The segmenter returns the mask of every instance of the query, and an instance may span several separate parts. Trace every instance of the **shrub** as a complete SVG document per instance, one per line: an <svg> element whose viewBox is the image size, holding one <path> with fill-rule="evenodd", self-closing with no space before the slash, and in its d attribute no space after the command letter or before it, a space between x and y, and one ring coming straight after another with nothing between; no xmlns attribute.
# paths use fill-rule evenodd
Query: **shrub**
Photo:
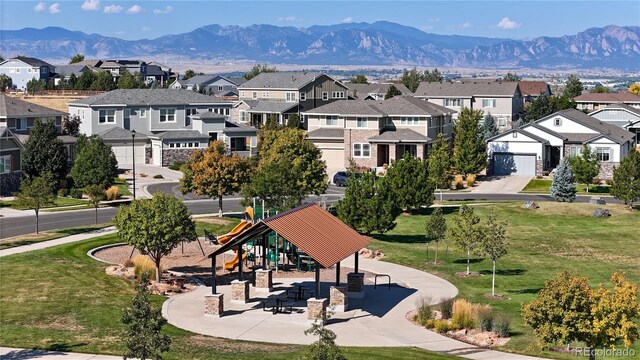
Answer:
<svg viewBox="0 0 640 360"><path fill-rule="evenodd" d="M59 187L62 189L66 189L68 194L68 190L74 188L74 181L72 177L68 176L66 178L60 181Z"/></svg>
<svg viewBox="0 0 640 360"><path fill-rule="evenodd" d="M175 162L168 166L168 168L172 170L179 171L182 166L185 163L181 161L175 161Z"/></svg>
<svg viewBox="0 0 640 360"><path fill-rule="evenodd" d="M433 329L435 326L436 321L439 321L434 319L430 319L428 320L427 320L423 323L421 325L428 329ZM415 319L414 319L414 320L418 321ZM417 315L416 316L417 318Z"/></svg>
<svg viewBox="0 0 640 360"><path fill-rule="evenodd" d="M58 197L65 197L69 195L69 190L66 188L60 188L58 191Z"/></svg>
<svg viewBox="0 0 640 360"><path fill-rule="evenodd" d="M538 175L537 174L536 179L543 179L543 176L542 175Z"/></svg>
<svg viewBox="0 0 640 360"><path fill-rule="evenodd" d="M475 184L477 176L476 174L468 174L466 178L466 182L468 187L470 188L471 187Z"/></svg>
<svg viewBox="0 0 640 360"><path fill-rule="evenodd" d="M510 329L510 319L508 315L501 313L494 315L491 330L500 337L508 337Z"/></svg>
<svg viewBox="0 0 640 360"><path fill-rule="evenodd" d="M610 186L613 184L613 180L611 179L607 179L606 178L605 183Z"/></svg>
<svg viewBox="0 0 640 360"><path fill-rule="evenodd" d="M430 304L430 298L420 297L417 302L416 307L416 311L415 321L424 326L424 325L428 320L433 319L433 314L432 307Z"/></svg>
<svg viewBox="0 0 640 360"><path fill-rule="evenodd" d="M600 178L594 177L592 180L592 184L598 185L601 184L602 180Z"/></svg>
<svg viewBox="0 0 640 360"><path fill-rule="evenodd" d="M133 267L135 266L134 262L130 259L128 259L124 262L123 266L126 267Z"/></svg>
<svg viewBox="0 0 640 360"><path fill-rule="evenodd" d="M114 182L119 183L126 183L126 179L119 177L115 179Z"/></svg>
<svg viewBox="0 0 640 360"><path fill-rule="evenodd" d="M484 331L488 331L492 330L492 326L494 315L492 310L489 305L483 305L477 304L475 308L476 325L478 330Z"/></svg>
<svg viewBox="0 0 640 360"><path fill-rule="evenodd" d="M158 175L154 175L153 178L156 179L164 179L164 177L160 174L156 174Z"/></svg>
<svg viewBox="0 0 640 360"><path fill-rule="evenodd" d="M106 190L106 200L109 201L115 200L119 198L120 196L119 190L117 186L111 186L110 188Z"/></svg>
<svg viewBox="0 0 640 360"><path fill-rule="evenodd" d="M73 198L77 199L81 199L83 195L83 191L84 190L75 188L70 190L69 195Z"/></svg>
<svg viewBox="0 0 640 360"><path fill-rule="evenodd" d="M452 330L451 326L450 325L447 321L443 320L435 320L434 323L434 328L435 332L440 334L445 333L450 330Z"/></svg>
<svg viewBox="0 0 640 360"><path fill-rule="evenodd" d="M140 173L140 175L139 173L140 177L144 178L148 176L146 173Z"/></svg>
<svg viewBox="0 0 640 360"><path fill-rule="evenodd" d="M138 255L133 258L133 263L135 268L134 273L137 278L140 279L146 276L148 280L149 279L154 279L156 275L156 271L154 262L148 256L144 255Z"/></svg>
<svg viewBox="0 0 640 360"><path fill-rule="evenodd" d="M474 328L475 322L474 318L473 305L466 300L462 299L458 299L454 301L452 308L452 324L453 328L460 329L470 329Z"/></svg>
<svg viewBox="0 0 640 360"><path fill-rule="evenodd" d="M441 313L442 318L445 319L450 319L452 316L452 309L454 301L454 298L447 298L445 299L441 299L441 301L438 305L438 308Z"/></svg>

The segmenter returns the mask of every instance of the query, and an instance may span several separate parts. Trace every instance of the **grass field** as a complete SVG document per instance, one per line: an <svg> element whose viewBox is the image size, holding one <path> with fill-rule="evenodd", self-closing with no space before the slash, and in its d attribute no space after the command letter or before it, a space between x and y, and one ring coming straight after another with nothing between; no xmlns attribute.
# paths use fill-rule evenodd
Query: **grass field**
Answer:
<svg viewBox="0 0 640 360"><path fill-rule="evenodd" d="M541 179L532 179L525 187L521 192L524 193L542 193L546 194L550 193L550 188L553 180ZM609 194L610 186L600 185L590 185L588 194ZM578 194L587 194L586 188L586 184L577 184L576 186Z"/></svg>
<svg viewBox="0 0 640 360"><path fill-rule="evenodd" d="M56 197L54 201L54 205L48 206L44 208L64 207L80 205L86 205L87 201L86 200L64 197ZM9 207L18 210L28 210L28 208L18 206L16 202L12 200L13 201L0 201L0 207Z"/></svg>
<svg viewBox="0 0 640 360"><path fill-rule="evenodd" d="M112 224L97 224L99 225L94 225L75 227L45 232L41 232L40 234L31 234L0 240L0 250L46 241L55 239L67 236L74 235L110 226Z"/></svg>
<svg viewBox="0 0 640 360"><path fill-rule="evenodd" d="M613 215L607 219L597 219L590 216L597 205L543 202L537 210L525 210L519 202L473 207L484 219L492 210L499 219L507 221L510 241L509 254L497 262L496 292L509 298L508 300L491 300L482 296L491 292L491 262L485 259L475 258L471 260L471 271L478 272L484 276L472 278L458 278L455 273L465 271L466 257L449 243L449 256L445 256L446 245L440 244L439 261L445 261L446 265L436 266L427 262L433 261L435 246L430 245L428 257L424 234L425 215L400 215L395 230L383 235L376 235L371 247L385 253L385 260L434 273L450 281L458 287L461 296L475 302L489 303L499 311L509 314L512 319L512 339L502 350L541 355L536 348L532 330L523 323L520 316L520 308L523 303L529 302L544 285L545 281L563 270L569 270L590 278L593 286L607 282L613 272L626 272L635 283L640 283L640 239L636 234L640 220L640 213L619 205L606 205ZM545 352L541 356L565 359L573 359L575 355ZM446 208L448 225L458 208ZM636 342L634 349L640 354L640 342Z"/></svg>
<svg viewBox="0 0 640 360"><path fill-rule="evenodd" d="M4 258L0 262L0 274L11 274L2 277L0 285L0 345L15 347L122 355L124 328L120 322L123 308L129 305L134 293L132 284L126 280L104 274L105 265L87 257L86 252L94 247L120 241L115 234L85 242L75 243ZM163 359L300 359L306 349L302 346L255 343L229 340L193 334L168 325L164 331L171 336L172 342L171 350ZM424 359L444 360L456 358L412 348L343 348L349 359ZM221 234L230 230L235 222L228 225L199 224L199 232L206 228L214 234ZM159 296L152 296L157 307L165 300Z"/></svg>
<svg viewBox="0 0 640 360"><path fill-rule="evenodd" d="M127 189L128 183L125 181L114 180L113 186L117 186L119 190L119 194L123 196L128 196L133 194Z"/></svg>

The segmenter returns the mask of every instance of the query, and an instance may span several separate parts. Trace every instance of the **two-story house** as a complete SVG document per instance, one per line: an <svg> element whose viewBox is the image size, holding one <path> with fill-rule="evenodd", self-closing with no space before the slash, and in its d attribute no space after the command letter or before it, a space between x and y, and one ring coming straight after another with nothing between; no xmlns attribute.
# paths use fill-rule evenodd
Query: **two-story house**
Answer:
<svg viewBox="0 0 640 360"><path fill-rule="evenodd" d="M422 82L414 93L416 97L427 100L432 103L443 106L458 112L464 107L482 110L484 115L491 115L495 118L499 130L503 131L512 128L512 122L520 118L523 111L523 99L517 82L503 82L480 80L478 81L452 82Z"/></svg>
<svg viewBox="0 0 640 360"><path fill-rule="evenodd" d="M6 75L12 79L13 87L14 89L25 90L28 82L33 79L47 81L54 76L55 70L54 66L41 60L35 58L20 56L0 61L0 74Z"/></svg>
<svg viewBox="0 0 640 360"><path fill-rule="evenodd" d="M154 165L165 166L177 161L187 161L193 150L206 148L210 140L218 139L227 142L230 150L249 155L256 147L256 129L251 127L243 127L242 131L237 131L238 124L233 123L230 119L232 102L186 90L158 89L120 89L68 103L70 114L79 117L81 121L80 132L89 135L98 135L111 145L119 164L132 164L135 155L136 164L150 163ZM240 143L247 144L245 147L235 146ZM131 135L135 130L135 138Z"/></svg>
<svg viewBox="0 0 640 360"><path fill-rule="evenodd" d="M179 79L173 82L169 87L173 89L183 89L201 92L208 95L212 95L218 97L238 97L238 85L244 83L243 78L230 78L217 75L197 75L188 79Z"/></svg>
<svg viewBox="0 0 640 360"><path fill-rule="evenodd" d="M551 96L551 92L549 84L544 81L519 81L518 84L522 96L523 102L523 109L528 108L532 102L536 99L541 96Z"/></svg>
<svg viewBox="0 0 640 360"><path fill-rule="evenodd" d="M287 122L290 114L300 114L311 109L339 100L343 100L348 98L349 89L346 85L324 73L314 72L274 72L272 73L262 73L238 86L239 96L241 103L238 108L240 121L249 122L254 125L263 124L272 116L276 116L279 122L283 124ZM306 129L305 119L301 119L302 127Z"/></svg>
<svg viewBox="0 0 640 360"><path fill-rule="evenodd" d="M589 115L603 122L618 126L632 133L636 134L636 144L640 139L640 108L635 107L622 103L616 103L614 104L608 105L590 113Z"/></svg>
<svg viewBox="0 0 640 360"><path fill-rule="evenodd" d="M307 138L321 149L323 158L327 164L328 172L334 172L348 167L352 158L359 167L378 168L402 158L406 152L417 158L426 158L430 145L440 132L449 137L451 133L453 110L410 96L397 96L383 101L359 100L343 100L324 105L303 113L307 120L309 133Z"/></svg>
<svg viewBox="0 0 640 360"><path fill-rule="evenodd" d="M624 91L617 93L585 93L574 98L577 110L586 110L591 111L600 109L612 104L623 103L635 108L640 108L640 95L637 95L628 91Z"/></svg>
<svg viewBox="0 0 640 360"><path fill-rule="evenodd" d="M346 84L349 88L349 98L363 100L384 100L385 97L391 86L393 86L403 95L413 95L403 83L374 83L364 84L348 83Z"/></svg>

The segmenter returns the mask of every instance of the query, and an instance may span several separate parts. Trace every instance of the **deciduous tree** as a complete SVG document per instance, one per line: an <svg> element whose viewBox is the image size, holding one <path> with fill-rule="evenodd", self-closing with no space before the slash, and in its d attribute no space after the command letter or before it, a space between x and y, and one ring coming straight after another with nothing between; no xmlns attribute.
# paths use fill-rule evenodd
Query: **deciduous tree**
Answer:
<svg viewBox="0 0 640 360"><path fill-rule="evenodd" d="M20 191L16 195L16 203L20 206L34 210L36 219L35 228L36 235L39 233L39 212L41 208L55 204L54 203L55 197L53 189L54 185L50 174L46 173L40 176L36 176L30 179L23 180L20 187Z"/></svg>
<svg viewBox="0 0 640 360"><path fill-rule="evenodd" d="M610 194L623 201L627 205L633 208L633 203L640 199L640 152L633 150L631 150L626 158L622 160L619 166L614 168L613 173L613 182L611 186Z"/></svg>
<svg viewBox="0 0 640 360"><path fill-rule="evenodd" d="M503 76L502 81L509 82L516 82L521 80L520 76L519 76L515 73L508 72L508 73Z"/></svg>
<svg viewBox="0 0 640 360"><path fill-rule="evenodd" d="M114 223L118 231L118 235L121 240L138 249L141 253L147 255L153 260L156 267L156 281L159 282L161 277L161 259L168 254L183 241L191 241L196 239L195 226L190 213L182 201L170 195L159 193L155 193L152 199L146 199L134 200L130 205L120 207L114 219Z"/></svg>
<svg viewBox="0 0 640 360"><path fill-rule="evenodd" d="M141 88L143 84L142 83L139 73L131 74L126 68L121 75L117 82L117 87L120 89L134 89Z"/></svg>
<svg viewBox="0 0 640 360"><path fill-rule="evenodd" d="M70 115L62 117L62 129L64 134L76 137L79 136L80 127L81 121L80 117L76 115Z"/></svg>
<svg viewBox="0 0 640 360"><path fill-rule="evenodd" d="M413 70L405 70L403 74L400 79L400 82L406 86L411 92L415 92L419 85L422 80L422 75L418 72L416 68L411 69Z"/></svg>
<svg viewBox="0 0 640 360"><path fill-rule="evenodd" d="M551 195L556 201L567 202L573 202L576 197L576 186L574 183L574 176L571 167L567 158L562 158L552 179Z"/></svg>
<svg viewBox="0 0 640 360"><path fill-rule="evenodd" d="M454 226L449 228L449 237L453 243L457 245L462 251L466 252L467 256L466 274L470 274L470 258L471 254L476 252L484 239L484 228L480 222L480 218L474 213L473 209L464 204L460 209L459 215L454 218Z"/></svg>
<svg viewBox="0 0 640 360"><path fill-rule="evenodd" d="M195 76L197 76L196 75L195 71L191 69L187 69L183 75L182 79L185 80L187 80Z"/></svg>
<svg viewBox="0 0 640 360"><path fill-rule="evenodd" d="M439 82L443 81L443 78L441 74L436 67L435 69L431 71L427 70L424 71L421 81L430 82Z"/></svg>
<svg viewBox="0 0 640 360"><path fill-rule="evenodd" d="M252 169L250 159L241 157L237 154L227 154L226 147L224 143L220 141L215 141L210 144L208 148L201 152L194 153L191 159L186 165L190 170L184 173L181 183L181 190L183 193L193 192L198 195L202 195L218 199L219 209L219 216L222 217L223 211L223 196L230 195L239 192L244 185L248 183L251 177Z"/></svg>
<svg viewBox="0 0 640 360"><path fill-rule="evenodd" d="M104 188L100 185L90 185L85 188L84 192L89 198L89 202L95 209L95 224L98 224L98 209L100 202L104 200L106 196Z"/></svg>
<svg viewBox="0 0 640 360"><path fill-rule="evenodd" d="M445 239L447 231L447 227L446 220L444 217L443 212L441 207L436 207L433 211L425 220L425 224L426 238L431 241L435 242L436 246L435 256L434 260L434 264L437 264L438 252L438 247L439 243Z"/></svg>
<svg viewBox="0 0 640 360"><path fill-rule="evenodd" d="M486 145L480 131L480 121L482 118L482 110L475 110L468 108L463 108L454 127L454 145L453 162L456 169L463 175L475 174L485 168L487 159L486 150Z"/></svg>
<svg viewBox="0 0 640 360"><path fill-rule="evenodd" d="M484 234L480 247L483 254L491 259L492 263L492 296L495 296L495 284L496 264L497 260L507 254L507 249L508 245L507 240L506 223L497 221L495 215L491 214L488 219L485 227Z"/></svg>
<svg viewBox="0 0 640 360"><path fill-rule="evenodd" d="M5 74L0 74L0 91L4 93L5 92L9 89L11 89L13 85L11 77L10 77Z"/></svg>
<svg viewBox="0 0 640 360"><path fill-rule="evenodd" d="M609 88L601 85L597 85L599 86L595 86L591 91L591 93L610 93L611 91Z"/></svg>
<svg viewBox="0 0 640 360"><path fill-rule="evenodd" d="M41 93L45 90L46 86L46 84L44 80L38 80L34 78L27 82L26 87L27 92L31 94L37 94Z"/></svg>
<svg viewBox="0 0 640 360"><path fill-rule="evenodd" d="M86 187L92 185L98 185L105 189L112 184L118 173L118 163L114 153L110 145L105 143L100 137L94 137L88 138L81 134L76 144L76 155L74 163L70 173L77 187Z"/></svg>
<svg viewBox="0 0 640 360"><path fill-rule="evenodd" d="M96 80L96 75L93 71L87 70L89 71L84 71L77 79L73 88L76 90L90 90L94 81ZM111 74L107 71L103 71L105 72ZM70 83L72 82L70 76ZM76 76L72 74L73 78L74 77Z"/></svg>
<svg viewBox="0 0 640 360"><path fill-rule="evenodd" d="M278 68L274 67L269 67L265 64L256 64L258 65L254 65L250 71L244 75L245 80L249 80L258 75L261 73L267 73L276 72Z"/></svg>
<svg viewBox="0 0 640 360"><path fill-rule="evenodd" d="M368 84L368 79L363 75L357 75L353 77L352 77L350 81L351 83L358 84Z"/></svg>
<svg viewBox="0 0 640 360"><path fill-rule="evenodd" d="M98 73L91 85L89 90L100 91L110 91L116 89L117 84L115 82L110 72L106 71L103 71Z"/></svg>
<svg viewBox="0 0 640 360"><path fill-rule="evenodd" d="M384 98L385 100L388 99L393 98L393 97L398 95L402 95L402 93L393 85L391 85L388 89L387 93L386 93Z"/></svg>
<svg viewBox="0 0 640 360"><path fill-rule="evenodd" d="M631 84L628 90L630 92L635 94L640 95L640 83L634 83L632 84Z"/></svg>
<svg viewBox="0 0 640 360"><path fill-rule="evenodd" d="M25 144L24 150L21 155L21 162L22 172L27 178L31 178L41 176L46 173L50 173L55 184L67 175L67 169L68 153L61 140L57 138L58 134L54 122L46 121L36 118L34 125L30 132L30 136Z"/></svg>
<svg viewBox="0 0 640 360"><path fill-rule="evenodd" d="M526 123L532 122L562 110L574 108L576 107L576 103L569 97L565 95L560 96L540 96L533 100L530 106L526 110L524 118Z"/></svg>
<svg viewBox="0 0 640 360"><path fill-rule="evenodd" d="M69 62L69 64L73 64L78 63L84 61L85 57L84 55L78 53L72 57Z"/></svg>
<svg viewBox="0 0 640 360"><path fill-rule="evenodd" d="M565 97L566 96L572 100L576 97L582 94L582 92L584 89L583 85L577 76L571 73L567 78L564 93Z"/></svg>
<svg viewBox="0 0 640 360"><path fill-rule="evenodd" d="M424 206L429 207L433 202L433 185L429 180L429 176L426 162L412 156L408 153L405 153L402 159L394 162L387 172L386 177L387 184L389 185L398 206L402 209L414 212Z"/></svg>
<svg viewBox="0 0 640 360"><path fill-rule="evenodd" d="M573 172L575 180L579 183L582 183L586 184L586 191L589 192L589 184L593 183L593 179L599 174L600 166L598 159L597 154L591 151L591 148L587 145L583 145L580 155L569 157L569 163Z"/></svg>
<svg viewBox="0 0 640 360"><path fill-rule="evenodd" d="M318 340L310 345L307 351L307 356L304 358L311 360L344 360L348 359L344 355L341 350L335 342L336 334L325 326L329 317L326 310L322 315L322 319L314 322L309 329L304 331L305 335L310 335L318 336Z"/></svg>

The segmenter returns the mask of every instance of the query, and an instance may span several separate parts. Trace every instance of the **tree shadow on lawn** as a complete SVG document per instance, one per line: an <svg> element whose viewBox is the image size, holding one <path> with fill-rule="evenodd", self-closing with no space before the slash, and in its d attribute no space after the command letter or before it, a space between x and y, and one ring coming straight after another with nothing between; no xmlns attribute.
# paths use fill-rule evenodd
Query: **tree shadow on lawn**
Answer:
<svg viewBox="0 0 640 360"><path fill-rule="evenodd" d="M471 258L470 260L469 258L469 263L472 264L478 263L483 261L485 259L481 258ZM453 261L453 263L460 264L465 264L467 263L467 259L465 258L463 259L458 259Z"/></svg>
<svg viewBox="0 0 640 360"><path fill-rule="evenodd" d="M524 269L508 269L504 270L496 270L496 275L507 276L515 276L524 274L524 273L528 271ZM481 270L479 273L483 275L492 275L492 271L490 270Z"/></svg>
<svg viewBox="0 0 640 360"><path fill-rule="evenodd" d="M541 289L542 291L542 287L537 287L539 288L529 288L514 290L507 290L508 293L513 294L538 294Z"/></svg>
<svg viewBox="0 0 640 360"><path fill-rule="evenodd" d="M444 215L452 214L454 213L458 213L460 208L460 205L448 205L446 206L442 206L441 208ZM432 207L428 208L421 208L413 212L407 214L414 215L431 215L436 208L435 207Z"/></svg>
<svg viewBox="0 0 640 360"><path fill-rule="evenodd" d="M394 243L404 243L408 244L423 243L428 242L424 235L398 235L380 234L376 234L375 239L385 242Z"/></svg>
<svg viewBox="0 0 640 360"><path fill-rule="evenodd" d="M64 343L54 343L46 346L44 350L30 349L23 349L10 351L0 357L4 360L20 360L33 359L45 357L49 357L53 358L58 356L63 357L67 356L62 352L67 352L71 351L76 347L87 345L87 343L78 343L74 344Z"/></svg>

